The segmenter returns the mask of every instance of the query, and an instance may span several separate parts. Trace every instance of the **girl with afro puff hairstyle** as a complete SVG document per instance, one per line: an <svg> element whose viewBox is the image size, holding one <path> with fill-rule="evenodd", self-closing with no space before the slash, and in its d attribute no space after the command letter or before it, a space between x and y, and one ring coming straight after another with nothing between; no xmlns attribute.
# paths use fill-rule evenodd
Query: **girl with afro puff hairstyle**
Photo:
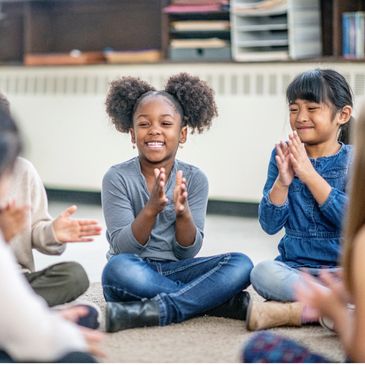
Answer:
<svg viewBox="0 0 365 365"><path fill-rule="evenodd" d="M102 276L103 293L107 302L106 317L106 331L113 332L129 328L177 323L198 315L207 314L245 320L248 294L242 290L248 286L252 262L247 256L239 253L231 253L208 257L195 258L202 245L204 224L208 197L208 182L206 176L196 167L175 159L179 145L186 142L188 128L199 133L209 128L217 112L212 89L203 81L184 72L169 78L164 90L158 91L139 78L125 77L112 82L106 101L107 112L118 131L130 134L132 143L138 149L138 156L110 168L104 177L102 191L102 204L107 227L107 238L109 242L108 261Z"/></svg>

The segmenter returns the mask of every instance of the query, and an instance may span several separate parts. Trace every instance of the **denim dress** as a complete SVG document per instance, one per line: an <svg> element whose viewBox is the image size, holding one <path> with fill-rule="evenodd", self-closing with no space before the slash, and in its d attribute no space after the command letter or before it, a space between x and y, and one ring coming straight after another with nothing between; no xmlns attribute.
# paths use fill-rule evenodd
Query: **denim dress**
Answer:
<svg viewBox="0 0 365 365"><path fill-rule="evenodd" d="M263 196L259 206L259 221L264 231L270 234L274 234L284 228L285 233L279 244L279 256L275 259L295 268L305 267L312 268L328 268L338 266L342 226L345 211L348 201L346 190L349 168L352 157L352 146L342 144L340 150L333 155L310 160L315 169L329 184L332 188L327 200L321 205L318 204L307 187L299 178L295 177L289 188L287 201L282 205L278 206L270 202L269 193L278 175L278 170L275 158L277 150L273 150L269 164L267 180L264 187Z"/></svg>

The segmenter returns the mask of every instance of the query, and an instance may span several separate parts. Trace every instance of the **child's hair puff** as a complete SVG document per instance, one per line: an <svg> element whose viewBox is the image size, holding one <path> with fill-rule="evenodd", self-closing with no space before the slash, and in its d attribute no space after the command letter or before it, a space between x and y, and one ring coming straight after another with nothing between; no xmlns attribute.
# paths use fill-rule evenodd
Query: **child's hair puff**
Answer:
<svg viewBox="0 0 365 365"><path fill-rule="evenodd" d="M205 128L210 129L212 119L218 115L216 104L214 98L214 92L208 85L208 84L197 77L192 76L186 73L181 73L170 77L165 87L165 91L175 97L179 102L183 109L185 122L192 130L193 133L196 129L200 134Z"/></svg>
<svg viewBox="0 0 365 365"><path fill-rule="evenodd" d="M117 130L123 133L128 133L130 128L132 127L131 123L137 100L143 95L150 91L156 90L146 82L138 78L126 76L112 82L106 100L106 110Z"/></svg>
<svg viewBox="0 0 365 365"><path fill-rule="evenodd" d="M124 133L128 133L129 129L133 127L133 114L142 100L146 97L152 95L160 95L165 97L174 104L177 111L181 116L183 126L188 125L191 129L193 133L196 129L200 134L204 129L209 129L212 119L218 115L213 90L209 87L207 83L194 76L184 73L180 73L169 78L164 90L158 91L146 82L138 78L126 76L112 82L106 100L106 110L117 130Z"/></svg>

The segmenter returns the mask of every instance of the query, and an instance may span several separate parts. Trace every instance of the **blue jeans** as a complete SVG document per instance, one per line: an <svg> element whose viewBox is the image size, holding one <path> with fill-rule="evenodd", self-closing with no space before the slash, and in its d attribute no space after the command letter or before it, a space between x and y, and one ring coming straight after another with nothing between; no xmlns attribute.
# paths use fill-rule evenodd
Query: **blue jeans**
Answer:
<svg viewBox="0 0 365 365"><path fill-rule="evenodd" d="M102 283L105 300L114 302L125 301L134 301L148 298L158 302L160 310L160 325L166 325L180 322L203 313L222 304L247 287L250 283L250 272L253 266L252 262L246 255L239 253L228 253L216 256L193 258L177 261L157 261L148 259L143 259L134 254L120 254L112 257L107 264L102 275Z"/></svg>
<svg viewBox="0 0 365 365"><path fill-rule="evenodd" d="M318 269L314 268L293 268L280 261L269 260L258 263L250 273L251 283L255 290L265 299L286 302L291 302L296 301L294 290L295 286L302 280L300 276L301 271L305 271L314 276L319 276L320 272L324 270L334 272L340 270L339 268Z"/></svg>

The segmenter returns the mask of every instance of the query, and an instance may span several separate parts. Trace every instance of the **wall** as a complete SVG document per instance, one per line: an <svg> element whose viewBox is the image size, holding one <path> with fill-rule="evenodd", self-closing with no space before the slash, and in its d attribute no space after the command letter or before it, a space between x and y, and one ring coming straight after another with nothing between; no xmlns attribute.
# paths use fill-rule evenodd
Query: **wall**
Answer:
<svg viewBox="0 0 365 365"><path fill-rule="evenodd" d="M121 75L133 75L149 81L159 89L169 75L183 71L198 75L209 82L216 92L219 114L210 131L200 135L190 135L187 143L178 153L178 158L192 163L202 168L210 179L210 198L227 201L250 202L259 201L266 174L268 160L274 144L288 134L288 114L285 99L285 87L298 72L318 66L334 68L345 74L354 89L357 106L365 97L365 68L363 63L340 63L323 65L311 63L277 63L255 64L216 63L204 64L170 64L64 67L0 67L0 89L8 96L22 129L26 143L25 156L33 162L47 187L61 189L99 191L103 175L109 166L132 157L136 153L132 149L129 137L116 132L111 125L105 113L104 102L109 82Z"/></svg>

